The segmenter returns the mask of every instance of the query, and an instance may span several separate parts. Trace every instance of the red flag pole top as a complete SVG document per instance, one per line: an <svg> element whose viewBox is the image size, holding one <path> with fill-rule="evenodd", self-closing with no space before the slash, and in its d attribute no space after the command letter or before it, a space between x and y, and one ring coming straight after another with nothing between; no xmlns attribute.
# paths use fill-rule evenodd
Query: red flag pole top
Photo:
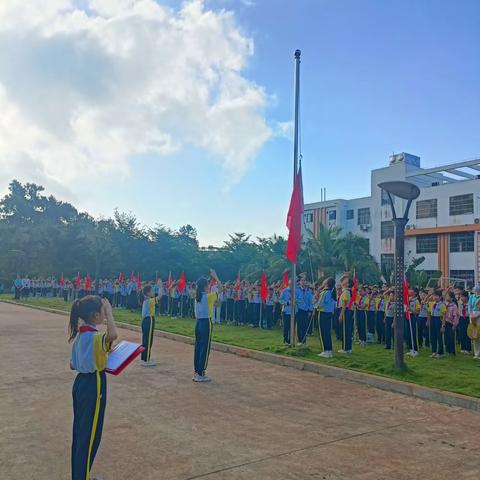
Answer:
<svg viewBox="0 0 480 480"><path fill-rule="evenodd" d="M268 296L268 290L266 274L265 272L262 272L261 284L260 293L261 298L263 302L264 303L265 303Z"/></svg>

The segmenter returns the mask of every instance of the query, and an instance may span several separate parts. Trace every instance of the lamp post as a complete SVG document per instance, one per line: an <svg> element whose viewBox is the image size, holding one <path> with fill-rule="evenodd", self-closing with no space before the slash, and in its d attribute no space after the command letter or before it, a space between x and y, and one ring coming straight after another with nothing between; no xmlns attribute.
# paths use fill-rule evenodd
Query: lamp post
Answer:
<svg viewBox="0 0 480 480"><path fill-rule="evenodd" d="M404 370L404 353L403 349L404 327L404 307L403 290L405 270L404 259L405 228L408 221L408 214L412 201L420 195L420 191L418 187L412 183L401 181L393 181L377 184L380 188L387 192L392 212L392 218L395 228L395 248L394 271L395 294L394 317L395 351L395 369L400 370ZM392 196L393 195L408 201L402 217L397 217Z"/></svg>

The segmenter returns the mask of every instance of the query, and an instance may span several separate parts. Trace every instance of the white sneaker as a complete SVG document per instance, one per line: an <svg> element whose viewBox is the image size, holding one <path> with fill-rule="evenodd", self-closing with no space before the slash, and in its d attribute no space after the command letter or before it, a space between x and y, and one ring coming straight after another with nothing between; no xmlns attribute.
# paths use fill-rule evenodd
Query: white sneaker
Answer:
<svg viewBox="0 0 480 480"><path fill-rule="evenodd" d="M339 353L343 354L348 352L345 351L347 350L342 349L338 350L338 354Z"/></svg>
<svg viewBox="0 0 480 480"><path fill-rule="evenodd" d="M146 361L140 360L140 366L146 367L148 366Z"/></svg>
<svg viewBox="0 0 480 480"><path fill-rule="evenodd" d="M418 354L418 352L414 350L411 350L405 354L412 357L416 357Z"/></svg>
<svg viewBox="0 0 480 480"><path fill-rule="evenodd" d="M348 350L344 353L351 354L352 354L352 350Z"/></svg>
<svg viewBox="0 0 480 480"><path fill-rule="evenodd" d="M194 372L194 377L191 379L195 382L202 382L202 378L199 374L195 373Z"/></svg>
<svg viewBox="0 0 480 480"><path fill-rule="evenodd" d="M430 356L430 358L437 358L438 354L436 353L432 353Z"/></svg>
<svg viewBox="0 0 480 480"><path fill-rule="evenodd" d="M156 362L152 360L148 360L149 361L145 362L146 364L145 366L149 367L153 367L156 366Z"/></svg>
<svg viewBox="0 0 480 480"><path fill-rule="evenodd" d="M323 352L322 352L318 354L317 355L317 356L325 358L330 358L329 352L325 351Z"/></svg>
<svg viewBox="0 0 480 480"><path fill-rule="evenodd" d="M200 381L205 382L209 382L211 381L210 377L207 376L207 375L203 375L205 376L201 377L202 380Z"/></svg>

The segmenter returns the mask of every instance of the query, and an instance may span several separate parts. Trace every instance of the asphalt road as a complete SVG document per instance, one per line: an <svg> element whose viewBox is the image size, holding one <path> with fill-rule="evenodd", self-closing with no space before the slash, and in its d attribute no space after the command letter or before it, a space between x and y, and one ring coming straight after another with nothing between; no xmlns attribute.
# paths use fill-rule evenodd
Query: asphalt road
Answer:
<svg viewBox="0 0 480 480"><path fill-rule="evenodd" d="M209 480L258 479L373 479L478 479L480 474L479 435L480 415L347 382L217 352L211 354L208 373L215 380L209 384L192 383L192 346L155 337L152 357L159 362L155 369L144 369L137 364L131 365L120 377L108 377L108 402L103 438L93 472L104 480L205 479ZM0 303L0 480L70 479L70 449L72 414L71 387L75 374L69 370L66 317ZM120 329L121 339L139 339L135 332Z"/></svg>

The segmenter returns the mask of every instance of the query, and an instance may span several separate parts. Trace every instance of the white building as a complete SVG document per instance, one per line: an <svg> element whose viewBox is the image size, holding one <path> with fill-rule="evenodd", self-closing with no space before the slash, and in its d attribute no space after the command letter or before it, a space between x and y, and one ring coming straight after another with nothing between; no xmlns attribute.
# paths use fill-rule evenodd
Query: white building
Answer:
<svg viewBox="0 0 480 480"><path fill-rule="evenodd" d="M371 196L349 200L341 199L330 200L305 205L304 234L317 236L320 224L341 227L343 233L350 232L366 237L369 241L370 252L380 264L390 265L393 269L394 245L394 231L390 206L386 194L377 185L382 182L398 180L407 181L415 184L422 190L419 197L411 206L406 233L405 254L407 266L412 258L425 257L425 261L419 268L429 271L441 271L444 277L465 279L469 283L480 282L480 159L473 160L432 168L424 169L420 167L420 158L406 153L391 155L389 166L371 171ZM398 217L403 214L406 202L396 197L395 206Z"/></svg>

